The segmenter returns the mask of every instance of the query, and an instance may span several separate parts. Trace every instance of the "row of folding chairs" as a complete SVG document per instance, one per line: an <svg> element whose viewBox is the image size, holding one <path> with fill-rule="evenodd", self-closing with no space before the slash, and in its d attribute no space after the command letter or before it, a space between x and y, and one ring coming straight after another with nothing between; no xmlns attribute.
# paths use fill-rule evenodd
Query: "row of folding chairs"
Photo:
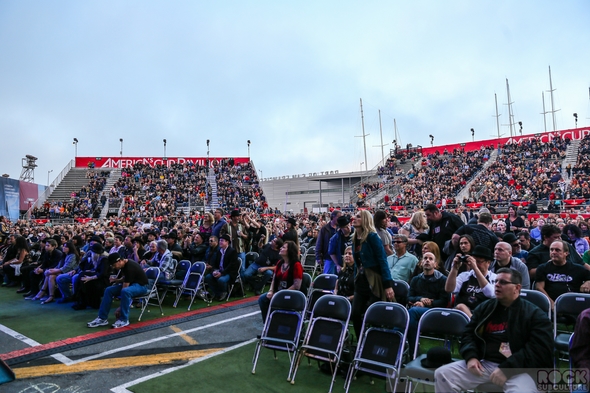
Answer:
<svg viewBox="0 0 590 393"><path fill-rule="evenodd" d="M347 336L351 312L351 303L344 297L331 294L326 294L317 299L312 308L307 329L300 345L300 338L302 334L308 301L301 291L283 290L273 296L262 333L256 345L253 361L253 374L255 373L261 349L265 348L273 350L276 358L276 351L288 352L290 363L287 380L294 384L302 357L328 363L332 373L329 390L331 393L342 358L342 353ZM390 384L391 391L395 391L399 376L409 320L407 309L398 303L378 302L370 306L365 315L359 344L346 377L345 387L348 391L356 373L360 371L379 376L386 377Z"/></svg>

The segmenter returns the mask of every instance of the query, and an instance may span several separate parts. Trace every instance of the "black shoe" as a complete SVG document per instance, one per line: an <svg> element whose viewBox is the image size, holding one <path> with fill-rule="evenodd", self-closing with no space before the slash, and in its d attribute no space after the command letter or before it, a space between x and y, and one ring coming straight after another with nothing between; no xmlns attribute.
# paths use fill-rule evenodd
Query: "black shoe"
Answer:
<svg viewBox="0 0 590 393"><path fill-rule="evenodd" d="M29 292L29 290L25 288L21 288L15 292L18 294L20 294Z"/></svg>
<svg viewBox="0 0 590 393"><path fill-rule="evenodd" d="M24 292L23 297L28 297L33 295L35 294L31 291L25 293Z"/></svg>

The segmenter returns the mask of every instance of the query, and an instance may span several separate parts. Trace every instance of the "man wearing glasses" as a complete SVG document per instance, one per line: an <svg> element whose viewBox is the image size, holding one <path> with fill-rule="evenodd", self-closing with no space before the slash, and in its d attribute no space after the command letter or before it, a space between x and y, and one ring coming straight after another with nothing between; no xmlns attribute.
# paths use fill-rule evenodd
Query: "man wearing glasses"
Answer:
<svg viewBox="0 0 590 393"><path fill-rule="evenodd" d="M553 335L551 322L546 314L530 302L520 299L522 277L518 271L508 268L502 268L498 270L494 289L495 299L487 300L475 309L462 337L460 352L464 360L447 364L435 370L435 392L456 392L472 390L481 384L491 382L501 387L504 392L531 392L538 391L536 379L527 374L525 368L532 370L541 369L547 370L553 367Z"/></svg>
<svg viewBox="0 0 590 393"><path fill-rule="evenodd" d="M407 251L408 238L404 235L398 235L400 234L394 236L393 241L394 254L388 257L388 262L393 280L402 280L408 283L415 268L418 262L417 257Z"/></svg>

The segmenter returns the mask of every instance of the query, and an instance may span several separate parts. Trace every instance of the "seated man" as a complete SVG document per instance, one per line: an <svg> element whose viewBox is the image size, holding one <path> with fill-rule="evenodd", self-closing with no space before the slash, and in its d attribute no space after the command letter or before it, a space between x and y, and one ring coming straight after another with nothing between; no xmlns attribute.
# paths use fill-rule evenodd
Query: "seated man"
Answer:
<svg viewBox="0 0 590 393"><path fill-rule="evenodd" d="M517 270L521 273L522 279L522 289L530 289L530 281L528 268L520 259L512 256L512 246L506 242L498 242L494 249L494 258L495 258L490 267L490 271L495 272L501 268L506 267Z"/></svg>
<svg viewBox="0 0 590 393"><path fill-rule="evenodd" d="M449 300L449 296L445 289L445 285L447 277L438 271L438 262L433 253L427 252L422 255L422 264L423 272L416 276L411 280L408 301L411 306L409 313L410 319L408 333L409 348L414 348L419 319L429 308L446 307Z"/></svg>
<svg viewBox="0 0 590 393"><path fill-rule="evenodd" d="M456 256L453 261L453 265L446 282L445 290L456 295L455 302L456 308L464 312L470 317L474 308L478 305L488 299L494 297L494 284L496 277L495 273L488 270L493 257L489 248L483 246L477 245L471 255L464 257ZM468 271L458 274L459 269L463 263L466 263L470 269Z"/></svg>
<svg viewBox="0 0 590 393"><path fill-rule="evenodd" d="M274 238L271 242L266 244L261 250L260 248L259 256L246 270L242 277L244 284L250 284L255 292L256 295L260 295L262 289L266 283L272 280L273 272L277 262L280 258L279 251L283 244L283 240L280 238ZM262 280L257 279L258 274L263 275Z"/></svg>
<svg viewBox="0 0 590 393"><path fill-rule="evenodd" d="M537 267L535 279L536 285L536 289L548 296L550 298L552 309L556 299L562 294L569 292L587 292L590 285L590 272L581 266L568 261L569 247L568 243L560 239L553 242L549 248L551 260Z"/></svg>
<svg viewBox="0 0 590 393"><path fill-rule="evenodd" d="M214 294L214 299L218 300L222 300L227 296L228 288L228 284L235 281L238 275L239 266L238 255L235 249L229 246L231 239L227 233L219 237L219 249L214 256L212 262L211 261L212 272L205 276L205 281L208 286L210 292Z"/></svg>
<svg viewBox="0 0 590 393"><path fill-rule="evenodd" d="M408 238L404 235L397 234L393 238L393 242L394 254L389 256L387 259L391 273L392 280L401 280L409 283L412 274L419 260L412 254L407 251Z"/></svg>
<svg viewBox="0 0 590 393"><path fill-rule="evenodd" d="M552 325L546 313L531 303L520 299L521 277L519 271L508 268L502 268L497 271L495 287L495 299L487 300L475 309L470 321L467 325L461 339L460 353L464 360L447 364L438 368L435 372L435 392L458 392L472 390L481 384L491 382L499 386L506 392L538 392L536 380L522 369L543 369L548 370L553 368L553 338Z"/></svg>
<svg viewBox="0 0 590 393"><path fill-rule="evenodd" d="M112 269L116 270L120 269L123 276L123 283L111 286L105 289L98 316L96 319L88 323L88 327L93 328L95 327L108 325L108 316L114 296L120 296L121 300L120 305L115 314L118 315L117 320L112 326L115 328L121 328L129 325L129 313L131 301L134 297L144 295L148 293L148 279L145 272L137 262L126 259L122 259L118 253L108 255L108 262ZM112 277L109 280L113 282L117 279Z"/></svg>

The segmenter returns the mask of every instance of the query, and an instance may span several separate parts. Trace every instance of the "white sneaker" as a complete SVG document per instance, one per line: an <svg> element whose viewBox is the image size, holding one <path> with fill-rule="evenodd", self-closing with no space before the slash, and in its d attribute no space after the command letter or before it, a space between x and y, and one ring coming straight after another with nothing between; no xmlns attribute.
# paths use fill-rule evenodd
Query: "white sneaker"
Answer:
<svg viewBox="0 0 590 393"><path fill-rule="evenodd" d="M88 323L87 326L91 328L108 325L108 320L104 320L99 317L96 318L96 319Z"/></svg>
<svg viewBox="0 0 590 393"><path fill-rule="evenodd" d="M129 321L126 321L118 320L111 326L114 328L121 328L129 325Z"/></svg>

